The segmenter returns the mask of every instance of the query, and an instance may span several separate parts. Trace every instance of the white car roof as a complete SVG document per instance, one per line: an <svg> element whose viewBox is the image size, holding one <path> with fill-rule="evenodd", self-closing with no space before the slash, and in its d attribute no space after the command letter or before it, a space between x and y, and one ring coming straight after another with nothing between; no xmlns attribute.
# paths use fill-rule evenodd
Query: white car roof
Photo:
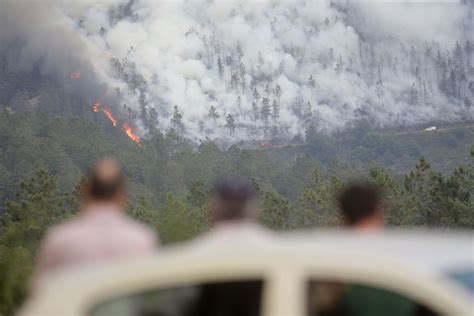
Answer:
<svg viewBox="0 0 474 316"><path fill-rule="evenodd" d="M229 258L238 258L243 266L253 266L262 269L276 267L280 264L300 264L309 266L329 258L333 265L339 260L343 260L342 264L368 264L388 264L418 273L422 273L428 276L443 277L453 271L462 271L474 269L474 236L473 232L422 231L396 230L392 229L378 232L358 233L346 230L313 230L283 233L276 233L264 243L251 243L247 240L230 244L224 243L209 244L207 248L197 247L192 242L179 244L162 248L156 254L142 258L130 260L133 266L147 266L168 261L174 261L177 257L190 262L200 262L202 266L211 266L228 265ZM100 274L102 270L110 270L127 268L128 261L98 265L96 269L87 268L75 270L83 276ZM76 274L64 273L58 273L59 279L74 279Z"/></svg>
<svg viewBox="0 0 474 316"><path fill-rule="evenodd" d="M235 243L235 244L218 243L210 246L205 251L199 250L191 242L166 248L151 256L119 263L107 264L91 269L68 271L52 276L50 282L46 282L40 290L41 296L27 304L24 315L35 315L39 309L46 311L56 308L73 308L88 302L92 303L110 297L143 290L159 284L163 286L224 279L231 277L236 279L245 278L265 277L278 271L280 276L287 278L290 274L329 280L337 279L367 282L391 287L395 290L411 291L413 296L423 300L436 297L436 303L441 310L445 306L464 306L471 294L446 278L440 277L448 270L472 268L474 264L473 234L469 232L431 232L389 231L360 234L346 231L316 231L275 234L274 238L264 244ZM452 293L448 301L443 293ZM63 300L69 304L59 304Z"/></svg>
<svg viewBox="0 0 474 316"><path fill-rule="evenodd" d="M474 233L467 231L450 231L406 230L390 229L385 231L375 232L361 232L357 233L345 230L317 230L285 234L279 235L280 242L288 247L307 248L310 252L311 248L330 250L340 253L348 253L354 256L372 256L382 257L428 272L443 273L447 271L470 268L474 270Z"/></svg>

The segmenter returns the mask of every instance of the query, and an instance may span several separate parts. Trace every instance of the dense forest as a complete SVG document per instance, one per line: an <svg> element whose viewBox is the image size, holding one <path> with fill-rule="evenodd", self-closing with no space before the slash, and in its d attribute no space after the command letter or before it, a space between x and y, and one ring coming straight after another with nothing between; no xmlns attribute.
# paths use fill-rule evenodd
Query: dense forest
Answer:
<svg viewBox="0 0 474 316"><path fill-rule="evenodd" d="M375 129L366 120L360 120L351 128L331 134L323 133L314 128L307 128L304 138L294 139L292 144L280 146L271 143L239 142L229 147L211 139L197 144L173 129L166 131L155 128L139 140L133 138L123 129L114 125L127 123L122 117L115 122L103 111L94 111L94 102L57 83L56 77L40 75L39 71L14 73L0 66L0 153L0 314L10 315L25 297L27 280L32 268L39 241L48 227L77 213L78 188L87 169L100 157L110 156L119 159L124 165L130 193L129 214L156 228L165 244L187 240L209 228L207 203L213 181L220 176L229 173L242 174L251 178L260 195L261 223L277 230L336 226L339 222L333 196L346 181L362 178L376 183L385 190L388 225L461 229L474 228L474 130L469 123L429 132L406 129L390 130Z"/></svg>
<svg viewBox="0 0 474 316"><path fill-rule="evenodd" d="M219 176L228 173L242 174L251 178L260 195L261 222L271 228L280 230L303 228L336 226L339 222L333 196L343 184L351 179L365 179L376 183L384 189L386 196L387 223L391 226L411 226L433 228L474 229L474 153L472 128L461 128L411 137L389 136L361 127L340 135L329 136L308 130L307 143L298 147L258 148L245 149L237 146L222 148L211 141L196 145L174 133L164 134L156 130L137 144L100 114L90 118L74 116L59 116L37 108L15 111L4 108L0 110L0 258L0 314L9 316L25 296L26 281L31 270L39 241L48 226L77 214L78 190L84 172L100 157L109 156L118 158L124 164L130 192L129 214L156 228L165 244L187 240L209 228L207 203L212 183ZM405 173L400 169L383 167L382 164L396 166L397 156L413 166ZM441 152L452 158L439 161L437 169L430 167L431 156L437 157Z"/></svg>
<svg viewBox="0 0 474 316"><path fill-rule="evenodd" d="M5 44L0 49L0 316L12 315L27 295L26 287L40 240L49 226L77 215L81 183L89 167L101 157L115 157L124 165L129 193L128 214L155 227L165 245L187 240L209 229L208 202L214 180L228 173L241 174L251 179L260 197L261 223L274 230L312 229L334 227L340 224L334 197L344 184L355 179L373 182L384 190L387 225L395 227L474 229L474 77L472 31L472 10L466 14L469 3L393 7L418 26L405 35L400 27L383 22L389 10L328 1L260 2L239 5L207 3L203 8L185 3L130 1L59 5L53 1L39 5L18 6L16 2L0 3L0 41ZM442 15L448 26L434 33L439 23L424 17ZM41 23L21 20L30 9ZM438 129L425 131L434 124Z"/></svg>

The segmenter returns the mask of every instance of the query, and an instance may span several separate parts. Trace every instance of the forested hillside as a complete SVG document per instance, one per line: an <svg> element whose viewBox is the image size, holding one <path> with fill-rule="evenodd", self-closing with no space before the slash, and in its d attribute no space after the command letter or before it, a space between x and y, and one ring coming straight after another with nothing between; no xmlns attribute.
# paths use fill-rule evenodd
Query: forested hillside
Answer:
<svg viewBox="0 0 474 316"><path fill-rule="evenodd" d="M337 226L339 222L334 197L343 184L353 179L364 179L380 186L385 192L388 226L398 227L474 229L474 118L473 13L471 3L395 4L388 9L375 5L326 1L210 1L203 3L127 0L107 2L46 2L0 1L0 190L0 316L11 315L26 296L26 284L40 240L48 227L77 214L80 186L89 167L101 157L115 157L123 163L130 196L129 214L155 227L165 244L187 240L209 228L208 201L213 181L224 174L235 173L251 178L260 198L261 222L272 229L283 230ZM434 124L437 130L424 131Z"/></svg>
<svg viewBox="0 0 474 316"><path fill-rule="evenodd" d="M242 0L198 2L166 2L122 0L109 2L72 2L50 1L41 4L13 1L0 3L0 38L8 67L11 71L39 72L57 78L62 86L85 97L107 103L113 115L127 117L144 132L157 127L164 132L174 129L176 133L196 141L218 139L231 143L238 141L267 139L288 142L294 137L303 137L309 127L326 134L355 126L359 120L366 120L374 127L405 127L432 121L456 122L474 119L473 9L471 1L406 3L398 2L383 3L299 0L295 1L250 1ZM25 94L15 85L13 91L20 98Z"/></svg>
<svg viewBox="0 0 474 316"><path fill-rule="evenodd" d="M429 134L426 139L410 143L390 141L380 134L369 132L362 138L346 139L347 146L340 148L343 140L316 134L308 136L308 144L303 147L305 152L294 152L297 147L279 148L244 149L234 146L223 150L211 141L196 146L173 133L164 135L157 130L138 144L134 142L102 116L91 119L71 116L60 117L37 110L15 111L3 108L0 112L0 197L1 201L0 226L0 255L2 259L0 273L0 313L9 315L24 297L26 281L32 266L38 243L47 227L77 213L77 190L83 174L96 159L105 156L117 157L124 164L131 194L129 210L131 215L153 225L159 232L164 243L185 240L208 228L207 202L211 184L216 177L228 172L243 174L251 178L259 192L262 211L261 222L273 229L286 229L335 226L339 223L333 196L346 180L354 178L365 178L378 184L385 190L388 225L404 225L421 227L474 228L474 148L468 150L473 138L471 129L445 134ZM415 159L418 153L431 152L435 158L441 151L452 151L451 155L463 163L442 172L430 166L430 156ZM409 157L412 162L411 170L405 174L375 164L378 156ZM369 157L357 153L366 151ZM444 163L445 168L455 163ZM412 148L413 152L407 152L405 148Z"/></svg>
<svg viewBox="0 0 474 316"><path fill-rule="evenodd" d="M13 78L21 90L11 95L12 88L2 94L3 105L0 111L0 254L3 259L0 275L0 312L9 314L24 296L25 284L40 238L47 227L77 212L77 188L85 171L97 159L104 156L116 157L124 163L131 193L130 213L134 216L155 226L165 243L187 239L206 229L208 221L206 204L211 183L216 177L229 172L243 174L252 178L261 197L262 222L273 228L282 229L337 225L338 221L332 196L347 179L364 177L379 184L386 190L389 225L412 225L429 227L474 228L474 193L473 132L471 128L460 128L442 132L419 133L408 137L372 130L362 122L356 128L331 136L309 129L304 144L292 146L243 149L235 146L225 149L210 141L199 144L191 143L173 131L165 134L155 129L138 143L131 140L123 130L116 128L104 113L94 113L88 101L75 96L45 77L40 86L18 76ZM432 169L429 162L437 159L436 169ZM402 175L408 164L411 171ZM393 167L386 170L381 165ZM10 82L2 81L4 87Z"/></svg>

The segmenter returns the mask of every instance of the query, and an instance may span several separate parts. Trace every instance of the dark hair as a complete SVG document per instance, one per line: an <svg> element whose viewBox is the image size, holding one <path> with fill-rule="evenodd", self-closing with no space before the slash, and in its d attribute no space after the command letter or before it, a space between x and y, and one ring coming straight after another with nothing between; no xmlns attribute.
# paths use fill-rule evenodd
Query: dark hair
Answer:
<svg viewBox="0 0 474 316"><path fill-rule="evenodd" d="M382 191L372 184L362 183L353 183L344 188L338 197L338 201L341 212L348 224L352 225L375 214L382 203Z"/></svg>
<svg viewBox="0 0 474 316"><path fill-rule="evenodd" d="M119 193L124 187L124 178L121 170L118 165L112 165L112 168L116 168L111 172L104 174L102 167L100 162L89 174L88 181L88 188L87 193L93 200L108 201L116 197ZM107 164L111 162L102 162L102 164ZM113 161L112 164L116 164Z"/></svg>
<svg viewBox="0 0 474 316"><path fill-rule="evenodd" d="M226 176L215 183L214 188L214 194L220 205L219 209L215 210L215 220L231 220L242 219L248 216L247 211L248 203L256 198L256 194L252 182L246 178L239 176Z"/></svg>

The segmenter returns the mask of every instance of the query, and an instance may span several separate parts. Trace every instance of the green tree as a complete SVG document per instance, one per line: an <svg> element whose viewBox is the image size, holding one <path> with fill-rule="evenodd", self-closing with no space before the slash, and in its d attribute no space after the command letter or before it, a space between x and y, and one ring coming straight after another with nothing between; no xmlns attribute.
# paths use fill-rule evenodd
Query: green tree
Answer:
<svg viewBox="0 0 474 316"><path fill-rule="evenodd" d="M342 185L341 180L333 176L328 178L323 175L320 170L316 169L312 172L311 178L304 188L302 195L299 200L299 217L300 226L304 227L309 226L338 226L342 222L337 209L337 204L335 200L336 194L340 189Z"/></svg>
<svg viewBox="0 0 474 316"><path fill-rule="evenodd" d="M277 230L288 229L294 227L293 218L291 218L292 212L291 207L288 200L276 192L275 191L265 192L262 203L262 212L260 218L261 222L266 226L273 229L279 229Z"/></svg>
<svg viewBox="0 0 474 316"><path fill-rule="evenodd" d="M163 243L170 243L184 241L194 237L205 229L206 225L203 221L202 214L200 214L199 209L189 207L186 203L173 196L170 192L167 196L166 203L159 211L158 221L157 226L160 237Z"/></svg>
<svg viewBox="0 0 474 316"><path fill-rule="evenodd" d="M9 316L14 315L16 308L21 305L25 298L26 298L28 278L32 270L32 258L30 252L26 249L20 246L11 247L7 247L0 244L0 314L2 315Z"/></svg>
<svg viewBox="0 0 474 316"><path fill-rule="evenodd" d="M262 100L262 107L260 113L262 120L264 124L264 130L266 134L267 130L268 130L269 118L271 114L270 102L268 98L264 97Z"/></svg>
<svg viewBox="0 0 474 316"><path fill-rule="evenodd" d="M183 119L183 115L179 110L177 106L176 104L174 107L174 112L171 121L172 129L181 137L184 131L184 125L182 119Z"/></svg>

